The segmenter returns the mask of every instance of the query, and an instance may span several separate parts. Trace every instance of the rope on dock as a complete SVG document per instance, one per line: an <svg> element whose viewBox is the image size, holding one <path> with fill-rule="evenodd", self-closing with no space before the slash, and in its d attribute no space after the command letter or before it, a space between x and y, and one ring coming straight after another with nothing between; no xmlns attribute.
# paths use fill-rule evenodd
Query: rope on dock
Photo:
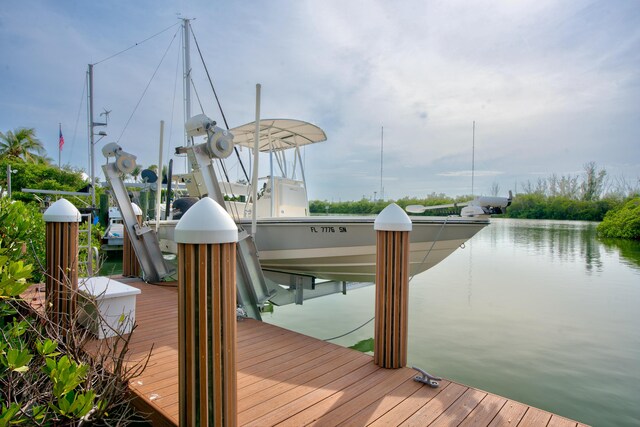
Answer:
<svg viewBox="0 0 640 427"><path fill-rule="evenodd" d="M347 332L337 336L325 339L322 341L332 341L341 338L359 330L374 320L376 316L374 316L359 326ZM439 238L447 222L448 217L446 217L441 227L438 232L438 233L431 246L425 255L420 265L424 264ZM409 285L411 282L415 276L415 274L409 278Z"/></svg>

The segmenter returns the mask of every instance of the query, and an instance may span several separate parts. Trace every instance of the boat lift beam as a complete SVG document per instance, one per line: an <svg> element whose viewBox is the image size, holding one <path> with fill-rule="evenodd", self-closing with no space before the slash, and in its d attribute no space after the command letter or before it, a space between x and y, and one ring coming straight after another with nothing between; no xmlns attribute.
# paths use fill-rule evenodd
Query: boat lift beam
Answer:
<svg viewBox="0 0 640 427"><path fill-rule="evenodd" d="M193 171L189 175L197 187L199 196L209 197L216 201L220 206L225 207L225 201L217 179L212 160L216 158L223 159L233 152L232 134L215 126L215 122L206 122L206 116L200 115L187 122L187 131L192 130L191 136L202 134L198 129L206 129L207 139L204 143L175 148L178 154L186 154ZM260 263L256 246L252 236L239 225L239 239L237 247L237 270L236 274L237 294L237 302L245 311L250 318L261 320L260 308L277 290L267 284Z"/></svg>
<svg viewBox="0 0 640 427"><path fill-rule="evenodd" d="M134 251L143 271L143 279L147 282L158 282L176 272L168 267L163 257L155 231L147 225L139 225L126 189L121 177L122 173L128 173L135 168L135 157L122 151L121 147L114 143L109 143L103 149L103 153L107 158L116 156L116 161L102 166L105 177L111 188L112 192L122 216L123 221L131 241Z"/></svg>
<svg viewBox="0 0 640 427"><path fill-rule="evenodd" d="M313 276L282 272L269 270L265 270L264 273L268 283L277 288L277 293L272 296L269 300L272 304L279 306L291 304L303 305L303 301L340 293L346 295L348 290L352 290L373 285L373 283L365 282L352 282L340 281L318 280Z"/></svg>

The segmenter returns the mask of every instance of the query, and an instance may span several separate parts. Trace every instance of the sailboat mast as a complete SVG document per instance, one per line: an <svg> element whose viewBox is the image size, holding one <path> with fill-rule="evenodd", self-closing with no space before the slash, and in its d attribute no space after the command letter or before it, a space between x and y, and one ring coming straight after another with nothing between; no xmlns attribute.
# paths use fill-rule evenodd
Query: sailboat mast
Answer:
<svg viewBox="0 0 640 427"><path fill-rule="evenodd" d="M184 124L188 121L191 116L191 104L190 87L191 75L190 52L190 20L185 18L183 20L183 53L184 57L183 66L183 77L184 109ZM185 138L185 144L186 146L190 145L188 136L185 128L184 132Z"/></svg>
<svg viewBox="0 0 640 427"><path fill-rule="evenodd" d="M384 128L382 125L381 130L381 156L380 177L380 190L381 200L384 200L384 196L383 177L383 157L384 137Z"/></svg>
<svg viewBox="0 0 640 427"><path fill-rule="evenodd" d="M90 177L90 189L92 197L92 207L95 208L96 204L94 187L95 183L95 159L94 146L95 148L94 139L94 119L93 96L93 64L88 64L88 105L89 113L88 122L89 144L89 155Z"/></svg>
<svg viewBox="0 0 640 427"><path fill-rule="evenodd" d="M474 182L475 162L475 121L473 121L472 140L472 168L471 173L472 183L471 187L472 191L472 196L474 196L475 195L474 190Z"/></svg>

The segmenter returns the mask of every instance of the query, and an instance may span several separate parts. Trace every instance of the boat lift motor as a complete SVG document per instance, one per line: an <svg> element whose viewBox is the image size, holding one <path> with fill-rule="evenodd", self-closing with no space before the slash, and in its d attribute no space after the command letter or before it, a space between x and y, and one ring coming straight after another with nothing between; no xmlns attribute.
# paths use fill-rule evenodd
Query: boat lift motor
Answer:
<svg viewBox="0 0 640 427"><path fill-rule="evenodd" d="M202 146L206 151L210 158L214 158L223 159L228 157L233 151L233 135L228 131L216 126L216 122L204 115L205 114L200 114L190 118L185 125L185 129L189 137L207 135L207 141Z"/></svg>
<svg viewBox="0 0 640 427"><path fill-rule="evenodd" d="M221 207L226 205L212 162L213 159L224 159L231 155L234 148L233 133L216 126L216 122L202 114L189 118L185 124L185 129L189 137L206 136L206 142L185 147L176 147L176 154L187 154L192 169L190 173L181 175L182 179L191 181L189 185L195 190L195 196L213 198ZM262 272L254 239L240 226L237 250L237 273L236 277L237 299L238 304L243 307L249 317L261 320L260 306L273 296L277 290L269 286Z"/></svg>
<svg viewBox="0 0 640 427"><path fill-rule="evenodd" d="M103 155L107 158L115 157L116 165L117 169L124 174L129 174L135 169L136 165L136 156L126 152L117 143L113 142L105 145L102 149Z"/></svg>
<svg viewBox="0 0 640 427"><path fill-rule="evenodd" d="M189 190L190 195L200 198L210 196L224 207L224 198L218 187L218 183L215 179L215 173L211 167L211 159L226 159L233 152L234 146L232 133L217 126L215 121L203 114L199 114L188 119L185 125L185 130L189 138L200 136L206 136L205 142L184 147L176 147L176 154L186 154L191 167L191 172L176 175L176 177L184 182Z"/></svg>

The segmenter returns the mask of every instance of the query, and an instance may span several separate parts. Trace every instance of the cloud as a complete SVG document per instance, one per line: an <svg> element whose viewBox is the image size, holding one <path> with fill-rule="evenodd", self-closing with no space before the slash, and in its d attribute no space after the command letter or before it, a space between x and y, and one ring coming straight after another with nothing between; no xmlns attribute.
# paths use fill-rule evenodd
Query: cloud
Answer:
<svg viewBox="0 0 640 427"><path fill-rule="evenodd" d="M296 117L322 126L329 141L304 149L310 192L317 197L357 198L378 190L381 155L386 176L398 178L385 184L385 194L409 195L426 191L465 192L458 178L470 176L472 124L475 120L476 177L497 180L506 186L529 177L533 170L544 174L577 169L590 159L629 176L640 174L637 164L629 166L628 158L640 158L640 147L637 143L640 87L640 5L636 2L571 2L539 1L455 3L414 0L397 4L380 1L280 1L271 3L225 4L212 9L203 1L182 2L183 16L194 16L193 27L230 127L254 120L255 83L262 83L262 117ZM35 126L50 154L55 153L58 123L62 122L66 141L63 160L82 167L87 163L86 106L82 91L87 65L122 50L177 22L173 1L139 2L115 7L98 3L10 2L0 12L0 48L8 59L0 68L0 131L22 126ZM158 161L159 120L165 120L165 158L183 141L179 33L120 142L146 166ZM106 142L119 138L174 33L173 29L95 67L95 109L113 109ZM193 43L194 112L200 112L199 101L209 116L223 123ZM384 125L384 153L380 130ZM176 159L178 172L185 162Z"/></svg>
<svg viewBox="0 0 640 427"><path fill-rule="evenodd" d="M480 177L490 177L502 175L505 173L503 171L479 170L473 172L470 170L462 170L460 171L449 171L436 174L440 176L457 177L470 177L474 175Z"/></svg>

